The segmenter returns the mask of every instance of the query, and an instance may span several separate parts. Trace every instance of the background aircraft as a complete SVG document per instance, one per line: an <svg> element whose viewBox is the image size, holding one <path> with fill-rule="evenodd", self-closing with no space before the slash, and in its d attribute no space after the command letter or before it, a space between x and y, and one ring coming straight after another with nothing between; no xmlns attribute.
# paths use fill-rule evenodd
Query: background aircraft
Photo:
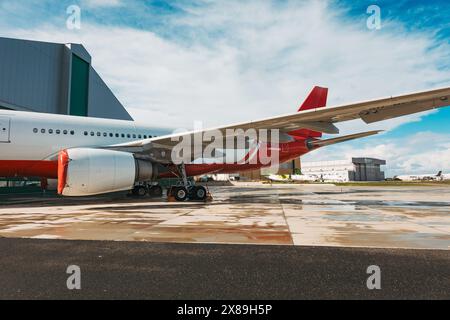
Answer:
<svg viewBox="0 0 450 320"><path fill-rule="evenodd" d="M399 175L394 177L395 180L408 181L438 181L449 180L450 178L450 174L443 174L441 170L436 174L429 174L409 175Z"/></svg>

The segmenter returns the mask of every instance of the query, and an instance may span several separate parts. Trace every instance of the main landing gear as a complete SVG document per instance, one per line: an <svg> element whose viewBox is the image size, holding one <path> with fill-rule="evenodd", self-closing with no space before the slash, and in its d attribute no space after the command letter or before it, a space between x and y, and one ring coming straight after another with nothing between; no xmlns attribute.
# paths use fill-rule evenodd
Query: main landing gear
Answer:
<svg viewBox="0 0 450 320"><path fill-rule="evenodd" d="M209 194L207 190L204 186L189 185L186 187L182 185L176 185L168 188L167 191L167 196L169 200L175 199L177 201L193 200L200 201L205 201Z"/></svg>
<svg viewBox="0 0 450 320"><path fill-rule="evenodd" d="M177 166L177 176L181 177L177 185L170 186L167 190L167 196L169 201L174 201L172 200L181 201L189 200L200 201L205 201L209 199L212 199L211 195L208 191L204 186L196 186L194 183L187 180L187 177L184 164L182 164Z"/></svg>
<svg viewBox="0 0 450 320"><path fill-rule="evenodd" d="M151 197L161 197L163 193L163 188L159 185L141 184L143 185L137 185L131 190L131 194L134 196L139 197L143 197L147 195Z"/></svg>

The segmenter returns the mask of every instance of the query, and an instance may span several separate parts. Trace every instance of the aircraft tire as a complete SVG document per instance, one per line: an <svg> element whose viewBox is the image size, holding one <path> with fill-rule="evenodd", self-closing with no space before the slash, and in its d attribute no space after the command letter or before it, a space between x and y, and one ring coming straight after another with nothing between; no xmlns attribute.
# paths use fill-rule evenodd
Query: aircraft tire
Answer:
<svg viewBox="0 0 450 320"><path fill-rule="evenodd" d="M186 188L182 186L178 186L178 187L173 188L173 194L176 200L179 201L184 201L186 200L188 196L188 192Z"/></svg>
<svg viewBox="0 0 450 320"><path fill-rule="evenodd" d="M201 186L195 186L192 191L192 198L193 200L197 200L204 201L205 200L207 196L207 192L205 187Z"/></svg>

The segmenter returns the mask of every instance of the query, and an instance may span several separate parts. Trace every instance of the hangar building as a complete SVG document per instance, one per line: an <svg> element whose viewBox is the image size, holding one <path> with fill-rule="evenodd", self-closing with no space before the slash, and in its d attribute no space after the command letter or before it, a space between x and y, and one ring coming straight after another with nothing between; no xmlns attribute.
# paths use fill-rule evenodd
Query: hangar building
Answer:
<svg viewBox="0 0 450 320"><path fill-rule="evenodd" d="M385 165L387 161L373 158L353 158L349 160L326 161L310 162L302 162L302 174L307 175L314 175L325 181L341 182L354 181L381 181L385 179L384 173L381 169L381 165Z"/></svg>
<svg viewBox="0 0 450 320"><path fill-rule="evenodd" d="M22 111L29 111L60 114L127 120L132 120L132 118L91 65L92 61L91 56L81 44L63 44L4 38L0 38L0 108Z"/></svg>

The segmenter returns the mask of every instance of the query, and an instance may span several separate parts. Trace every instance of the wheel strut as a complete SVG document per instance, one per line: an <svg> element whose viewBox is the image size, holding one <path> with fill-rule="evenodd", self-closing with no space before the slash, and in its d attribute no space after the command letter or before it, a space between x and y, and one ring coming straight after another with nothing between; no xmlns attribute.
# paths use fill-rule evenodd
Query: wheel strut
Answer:
<svg viewBox="0 0 450 320"><path fill-rule="evenodd" d="M212 197L209 191L205 187L201 186L196 186L188 181L186 171L185 165L186 164L182 163L176 166L177 170L177 174L180 179L179 184L170 186L167 191L168 201L184 201L187 199L192 200L205 201L209 199L212 200Z"/></svg>

